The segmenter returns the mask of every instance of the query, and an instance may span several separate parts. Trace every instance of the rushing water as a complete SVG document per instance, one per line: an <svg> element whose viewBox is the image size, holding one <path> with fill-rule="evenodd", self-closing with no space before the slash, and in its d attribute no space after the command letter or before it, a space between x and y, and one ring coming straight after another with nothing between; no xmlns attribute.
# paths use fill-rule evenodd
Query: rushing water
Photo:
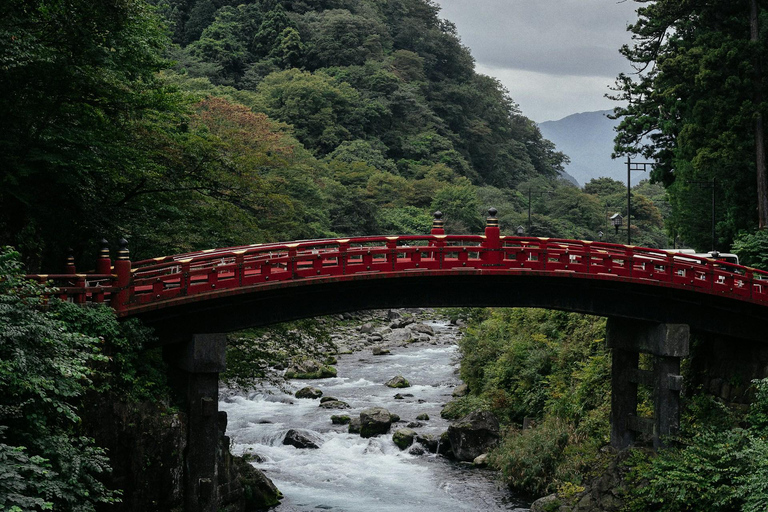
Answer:
<svg viewBox="0 0 768 512"><path fill-rule="evenodd" d="M433 324L438 345L419 343L393 349L390 355L374 356L368 351L338 357L338 378L293 381L294 392L304 386L313 386L322 390L325 396L332 396L350 404L351 408L343 411L319 408L319 400L299 399L275 389L246 396L229 396L218 405L228 416L228 434L232 439L234 453L253 453L263 461L255 465L270 477L285 497L275 512L330 510L341 512L383 512L528 511L495 481L493 472L449 461L433 454L415 455L400 450L392 441L391 434L368 439L347 432L347 425L331 425L330 415L345 414L354 417L367 407L383 407L400 416L404 422L393 424L392 431L416 420L417 415L425 413L431 418L415 431L440 435L449 424L439 416L441 408L451 397L452 390L458 383L454 327L444 324ZM286 432L290 428L309 430L320 436L324 442L319 449L299 449L281 444ZM410 381L411 387L395 391L383 384L395 375L402 375ZM400 399L393 399L397 392L413 395Z"/></svg>

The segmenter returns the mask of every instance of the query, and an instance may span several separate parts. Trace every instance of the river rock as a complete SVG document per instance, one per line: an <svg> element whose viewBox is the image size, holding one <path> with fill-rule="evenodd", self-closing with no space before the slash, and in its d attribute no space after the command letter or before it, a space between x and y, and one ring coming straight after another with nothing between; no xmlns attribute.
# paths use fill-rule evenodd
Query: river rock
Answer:
<svg viewBox="0 0 768 512"><path fill-rule="evenodd" d="M411 318L401 318L391 323L390 326L393 329L402 329L411 324L415 321Z"/></svg>
<svg viewBox="0 0 768 512"><path fill-rule="evenodd" d="M530 512L546 512L552 510L559 510L561 503L556 494L552 494L538 499L531 504Z"/></svg>
<svg viewBox="0 0 768 512"><path fill-rule="evenodd" d="M392 422L390 413L387 409L376 407L363 410L360 414L360 434L362 438L369 438L378 435L388 433Z"/></svg>
<svg viewBox="0 0 768 512"><path fill-rule="evenodd" d="M378 346L372 348L372 354L375 355L385 355L390 354L390 350L389 349Z"/></svg>
<svg viewBox="0 0 768 512"><path fill-rule="evenodd" d="M425 413L423 413L416 416L417 421L418 420L423 421L429 421L429 415Z"/></svg>
<svg viewBox="0 0 768 512"><path fill-rule="evenodd" d="M348 430L348 433L353 434L360 434L361 432L361 419L358 417L353 417L355 418L350 418Z"/></svg>
<svg viewBox="0 0 768 512"><path fill-rule="evenodd" d="M420 428L424 426L424 424L420 422L416 421L414 421L407 423L406 427L412 429L419 428Z"/></svg>
<svg viewBox="0 0 768 512"><path fill-rule="evenodd" d="M338 400L330 400L332 401L327 401L319 404L319 407L326 409L347 409L351 407L348 403Z"/></svg>
<svg viewBox="0 0 768 512"><path fill-rule="evenodd" d="M365 334L369 334L373 332L374 331L374 327L372 323L368 322L359 327L358 329L361 333Z"/></svg>
<svg viewBox="0 0 768 512"><path fill-rule="evenodd" d="M316 399L322 397L323 393L322 391L316 388L308 386L301 389L296 392L295 395L296 398L305 399Z"/></svg>
<svg viewBox="0 0 768 512"><path fill-rule="evenodd" d="M413 444L416 434L416 432L408 427L403 429L398 429L393 435L393 442L402 450L403 450L409 447Z"/></svg>
<svg viewBox="0 0 768 512"><path fill-rule="evenodd" d="M500 436L500 430L497 418L490 411L474 411L448 427L448 436L452 450L456 458L461 461L472 461L480 455L487 452L498 443Z"/></svg>
<svg viewBox="0 0 768 512"><path fill-rule="evenodd" d="M387 335L387 342L391 344L405 344L413 341L414 336L412 331L408 329L404 328L393 328L393 331Z"/></svg>
<svg viewBox="0 0 768 512"><path fill-rule="evenodd" d="M386 386L393 388L403 388L410 387L410 384L403 376L399 375L395 377L386 382Z"/></svg>
<svg viewBox="0 0 768 512"><path fill-rule="evenodd" d="M299 363L295 363L285 371L285 378L290 379L314 379L335 377L337 373L335 368L331 366L325 365L315 360L306 360Z"/></svg>
<svg viewBox="0 0 768 512"><path fill-rule="evenodd" d="M477 467L486 467L488 464L488 454L486 453L480 455L473 460L473 465Z"/></svg>
<svg viewBox="0 0 768 512"><path fill-rule="evenodd" d="M463 383L455 387L452 393L453 398L454 397L462 397L468 394L468 386Z"/></svg>
<svg viewBox="0 0 768 512"><path fill-rule="evenodd" d="M349 424L351 420L350 416L346 415L333 415L332 414L331 419L332 424L342 425Z"/></svg>
<svg viewBox="0 0 768 512"><path fill-rule="evenodd" d="M372 334L367 338L367 342L372 343L374 343L379 342L383 340L383 336L380 334Z"/></svg>
<svg viewBox="0 0 768 512"><path fill-rule="evenodd" d="M338 399L334 397L330 396L325 396L327 397L323 397L320 399L320 403L323 403L331 401L337 401Z"/></svg>
<svg viewBox="0 0 768 512"><path fill-rule="evenodd" d="M412 455L419 456L426 454L424 448L418 445L413 445L410 449L408 453Z"/></svg>
<svg viewBox="0 0 768 512"><path fill-rule="evenodd" d="M295 429L292 429L287 432L283 442L284 445L290 445L302 449L306 448L313 449L318 449L322 443L322 439L314 433Z"/></svg>
<svg viewBox="0 0 768 512"><path fill-rule="evenodd" d="M420 323L416 324L412 324L408 327L412 332L425 334L429 336L434 336L434 330L430 326L423 324Z"/></svg>

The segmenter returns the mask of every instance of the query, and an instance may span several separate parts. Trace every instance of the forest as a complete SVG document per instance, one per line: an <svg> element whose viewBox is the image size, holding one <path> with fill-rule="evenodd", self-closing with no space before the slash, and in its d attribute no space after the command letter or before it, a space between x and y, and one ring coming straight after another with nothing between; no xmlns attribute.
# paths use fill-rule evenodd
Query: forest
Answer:
<svg viewBox="0 0 768 512"><path fill-rule="evenodd" d="M617 156L640 155L656 162L652 178L632 188L632 216L618 232L607 221L615 212L626 216L626 184L600 177L579 188L560 177L568 157L547 141L498 80L477 73L471 53L432 0L65 0L4 0L0 10L0 248L0 300L0 510L89 510L121 498L102 483L109 466L105 453L84 434L78 410L86 394L119 390L132 401L167 393L151 361L136 356L150 335L137 325L118 324L104 311L78 311L65 304L43 309L39 299L44 290L23 281L23 272L59 272L70 253L84 271L91 268L103 238L113 244L125 236L134 259L240 244L355 235L428 233L433 211L443 211L447 233L480 233L488 207L498 208L502 234L514 234L519 225L527 235L622 242L631 228L633 244L658 248L682 244L702 250L710 247L709 195L715 193L717 248L737 250L744 263L768 269L766 189L763 132L767 11L754 0L693 2L639 1L634 45L620 49L639 73L616 78ZM473 309L460 312L468 321L461 375L473 392L454 406L458 412L487 407L498 414L510 431L494 460L510 487L530 493L574 492L599 465L607 427L606 375L610 370L601 320L557 313ZM635 510L765 510L766 385L758 385L754 410L717 431L698 429L702 417L718 417L719 405L692 399L687 436L667 457L635 459L636 481L653 482L652 493L630 497ZM669 466L710 468L718 492L697 494L710 481L689 482L681 469L678 487L659 477ZM537 417L538 427L521 435L516 426L526 417Z"/></svg>

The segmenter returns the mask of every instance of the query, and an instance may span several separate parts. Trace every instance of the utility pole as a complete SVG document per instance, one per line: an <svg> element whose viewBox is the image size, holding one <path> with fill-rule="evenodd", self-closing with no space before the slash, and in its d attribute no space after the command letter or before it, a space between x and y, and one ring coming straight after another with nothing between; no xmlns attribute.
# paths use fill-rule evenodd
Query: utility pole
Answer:
<svg viewBox="0 0 768 512"><path fill-rule="evenodd" d="M639 171L646 172L649 167L653 167L656 163L648 162L632 162L628 154L626 163L627 167L627 245L631 245L631 185L630 180L632 171Z"/></svg>

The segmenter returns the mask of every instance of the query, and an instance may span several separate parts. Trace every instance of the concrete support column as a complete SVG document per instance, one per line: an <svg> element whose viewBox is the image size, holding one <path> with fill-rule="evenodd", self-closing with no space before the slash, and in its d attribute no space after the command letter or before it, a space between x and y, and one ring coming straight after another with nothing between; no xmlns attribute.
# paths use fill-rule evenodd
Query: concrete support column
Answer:
<svg viewBox="0 0 768 512"><path fill-rule="evenodd" d="M216 512L218 508L218 483L217 448L219 436L218 391L218 375L225 370L226 342L226 334L197 334L187 343L178 345L169 350L169 356L181 371L179 377L185 392L188 412L187 446L184 471L185 512Z"/></svg>
<svg viewBox="0 0 768 512"><path fill-rule="evenodd" d="M659 324L623 319L609 318L607 324L607 342L612 351L612 381L611 444L615 447L621 449L633 444L637 433L643 433L652 436L654 448L664 446L664 438L675 433L679 425L681 387L680 364L681 358L689 355L689 326L684 324ZM653 419L637 417L637 384L653 387L654 415ZM638 369L639 353L653 354L653 371Z"/></svg>
<svg viewBox="0 0 768 512"><path fill-rule="evenodd" d="M653 365L654 387L654 414L656 421L653 438L654 448L664 447L665 443L664 436L675 434L679 428L680 406L680 393L682 385L682 378L680 374L680 357L673 357L655 356Z"/></svg>
<svg viewBox="0 0 768 512"><path fill-rule="evenodd" d="M630 424L631 418L636 417L637 411L637 396L638 384L631 376L638 371L639 354L635 351L615 348L612 351L611 398L611 445L618 449L624 449L635 442L635 433Z"/></svg>

